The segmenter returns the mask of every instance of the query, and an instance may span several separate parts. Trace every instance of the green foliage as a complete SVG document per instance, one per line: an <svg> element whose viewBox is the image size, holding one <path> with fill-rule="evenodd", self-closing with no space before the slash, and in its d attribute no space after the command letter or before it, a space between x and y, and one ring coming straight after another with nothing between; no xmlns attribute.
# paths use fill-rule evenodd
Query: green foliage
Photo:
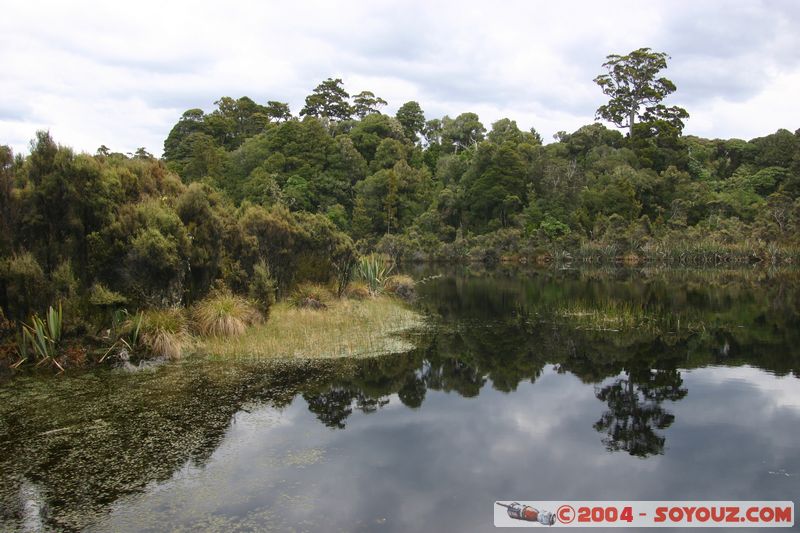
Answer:
<svg viewBox="0 0 800 533"><path fill-rule="evenodd" d="M41 308L46 300L49 290L45 274L35 257L29 252L22 252L4 260L0 265L2 272L2 279L5 290L6 303L5 307L8 311L10 317L19 319Z"/></svg>
<svg viewBox="0 0 800 533"><path fill-rule="evenodd" d="M413 142L418 141L418 135L424 131L426 122L423 110L417 101L410 101L403 104L398 110L395 117L402 126L407 138Z"/></svg>
<svg viewBox="0 0 800 533"><path fill-rule="evenodd" d="M22 325L22 341L20 345L20 354L23 359L27 358L30 350L37 360L37 365L52 363L63 371L63 367L56 359L59 353L62 333L63 315L60 303L57 310L50 306L44 320L35 315L31 317L31 323Z"/></svg>
<svg viewBox="0 0 800 533"><path fill-rule="evenodd" d="M660 71L666 68L668 55L662 52L654 52L648 48L641 48L623 56L615 54L607 56L607 61L602 65L609 73L600 75L594 80L610 98L609 103L601 106L597 111L598 118L603 118L621 127L629 128L629 136L633 139L635 120L639 119L643 122L664 121L680 131L683 127L683 122L688 116L686 110L677 106L667 107L660 103L667 96L676 90L675 84L665 77L657 77Z"/></svg>
<svg viewBox="0 0 800 533"><path fill-rule="evenodd" d="M331 120L349 120L354 110L347 101L350 95L344 90L342 80L338 79L328 78L317 86L311 95L307 96L305 100L305 106L300 112L300 116L310 116L330 119Z"/></svg>
<svg viewBox="0 0 800 533"><path fill-rule="evenodd" d="M371 295L375 295L383 291L384 285L394 268L394 263L387 260L384 256L377 254L370 254L359 259L356 271L359 278L367 283Z"/></svg>
<svg viewBox="0 0 800 533"><path fill-rule="evenodd" d="M102 308L113 308L125 305L129 300L119 293L109 289L101 283L97 282L91 286L88 292L88 300L91 305Z"/></svg>
<svg viewBox="0 0 800 533"><path fill-rule="evenodd" d="M353 102L352 111L357 117L361 119L370 114L380 114L379 108L387 105L387 102L370 91L363 91L353 97Z"/></svg>
<svg viewBox="0 0 800 533"><path fill-rule="evenodd" d="M394 117L379 113L384 101L367 90L350 99L340 79L325 79L308 98L299 118L292 118L288 105L276 99L260 104L246 97L221 97L210 112L191 108L180 117L165 140L163 161L140 149L128 157L101 146L96 155L80 154L57 144L47 132L37 132L29 156L14 156L9 147L0 147L0 305L13 321L27 318L59 300L76 327L66 326L67 335L82 331L104 331L122 307L181 307L206 299L213 287L227 286L235 296L250 298L263 314L293 287L306 282L332 285L341 296L354 277L364 279L355 254L377 251L396 261L619 260L685 262L775 262L793 259L800 246L800 136L785 129L754 140L712 140L682 135L683 109L663 107L662 100L676 89L662 74L668 56L645 48L623 56L611 55L597 80L610 100L597 114L630 130L627 137L598 123L555 134L556 141L545 145L534 128L523 129L511 118L498 119L488 132L474 112L426 120L419 102L405 102Z"/></svg>
<svg viewBox="0 0 800 533"><path fill-rule="evenodd" d="M272 278L269 267L265 260L261 260L254 265L248 288L248 294L263 315L267 317L271 306L275 303L276 293L276 281Z"/></svg>

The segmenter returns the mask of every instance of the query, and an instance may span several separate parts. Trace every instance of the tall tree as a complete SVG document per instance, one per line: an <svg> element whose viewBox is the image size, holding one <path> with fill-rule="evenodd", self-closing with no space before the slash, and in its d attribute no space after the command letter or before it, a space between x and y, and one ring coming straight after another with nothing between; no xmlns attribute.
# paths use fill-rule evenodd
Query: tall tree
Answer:
<svg viewBox="0 0 800 533"><path fill-rule="evenodd" d="M308 115L316 117L322 117L337 121L346 120L350 119L353 111L348 101L349 95L343 87L343 83L342 79L335 79L329 78L317 86L314 90L312 94L306 97L304 108L300 111L300 115L304 116Z"/></svg>
<svg viewBox="0 0 800 533"><path fill-rule="evenodd" d="M443 117L442 122L442 145L455 152L475 146L479 142L483 140L486 129L480 121L477 114L470 112L460 114L454 120L448 116Z"/></svg>
<svg viewBox="0 0 800 533"><path fill-rule="evenodd" d="M265 109L265 113L272 121L281 122L291 119L291 112L288 103L285 103L277 101L268 101Z"/></svg>
<svg viewBox="0 0 800 533"><path fill-rule="evenodd" d="M426 124L425 116L420 104L415 101L410 101L403 104L398 110L396 114L396 119L400 122L403 127L407 137L412 141L416 142L418 138L418 134L424 131Z"/></svg>
<svg viewBox="0 0 800 533"><path fill-rule="evenodd" d="M361 119L370 114L380 114L379 108L387 105L387 102L370 91L363 91L353 97L353 113Z"/></svg>
<svg viewBox="0 0 800 533"><path fill-rule="evenodd" d="M635 121L646 122L664 120L679 130L683 129L683 120L689 116L686 110L677 106L667 107L660 102L676 90L675 83L664 77L658 77L660 71L666 68L668 55L663 52L655 52L648 48L641 48L623 56L613 54L608 56L603 66L608 72L593 79L610 99L608 103L599 107L597 111L597 117L610 121L620 127L629 129L629 136L633 137Z"/></svg>

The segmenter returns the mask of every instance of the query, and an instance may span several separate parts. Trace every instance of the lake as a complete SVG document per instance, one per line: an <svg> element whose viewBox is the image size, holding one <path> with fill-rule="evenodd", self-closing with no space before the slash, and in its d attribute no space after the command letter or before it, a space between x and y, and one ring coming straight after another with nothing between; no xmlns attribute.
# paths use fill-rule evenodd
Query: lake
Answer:
<svg viewBox="0 0 800 533"><path fill-rule="evenodd" d="M58 376L27 373L0 383L0 530L177 531L492 531L494 500L793 500L800 492L800 274L797 270L553 269L450 269L430 267L411 273L422 280L414 305L429 316L429 326L408 336L418 348L408 353L365 360L295 363L190 359L137 372L99 369Z"/></svg>

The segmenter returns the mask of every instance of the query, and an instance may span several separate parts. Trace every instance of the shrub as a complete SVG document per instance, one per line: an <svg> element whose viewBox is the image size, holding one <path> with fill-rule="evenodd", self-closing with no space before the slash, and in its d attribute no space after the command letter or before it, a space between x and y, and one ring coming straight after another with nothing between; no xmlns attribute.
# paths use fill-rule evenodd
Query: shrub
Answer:
<svg viewBox="0 0 800 533"><path fill-rule="evenodd" d="M141 341L151 355L173 359L180 358L185 348L189 345L191 338L188 332L186 321L181 309L175 308L145 310L142 316L140 333Z"/></svg>
<svg viewBox="0 0 800 533"><path fill-rule="evenodd" d="M66 260L59 264L51 274L51 282L57 299L69 299L74 297L77 291L78 283L69 260Z"/></svg>
<svg viewBox="0 0 800 533"><path fill-rule="evenodd" d="M384 287L386 292L393 294L405 300L412 300L415 294L415 281L409 275L394 275L387 278Z"/></svg>
<svg viewBox="0 0 800 533"><path fill-rule="evenodd" d="M103 284L98 282L98 283L93 284L88 293L88 300L91 305L102 308L113 308L127 304L127 299L122 295L105 287Z"/></svg>
<svg viewBox="0 0 800 533"><path fill-rule="evenodd" d="M210 296L196 305L193 315L198 332L203 335L218 336L233 336L240 335L245 332L246 328L260 319L258 311L245 299L228 292L219 292Z"/></svg>
<svg viewBox="0 0 800 533"><path fill-rule="evenodd" d="M5 281L9 316L16 319L20 319L37 310L42 308L49 298L49 288L45 274L33 255L29 251L14 256L3 262L0 274Z"/></svg>
<svg viewBox="0 0 800 533"><path fill-rule="evenodd" d="M275 301L276 282L272 276L268 264L262 260L255 264L250 282L248 288L249 295L264 316L268 316L269 310Z"/></svg>

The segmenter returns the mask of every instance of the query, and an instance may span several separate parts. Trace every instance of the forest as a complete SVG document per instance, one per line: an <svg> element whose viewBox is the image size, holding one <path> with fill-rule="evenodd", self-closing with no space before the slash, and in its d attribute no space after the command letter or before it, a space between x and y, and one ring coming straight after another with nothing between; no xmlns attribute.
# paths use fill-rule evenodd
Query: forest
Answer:
<svg viewBox="0 0 800 533"><path fill-rule="evenodd" d="M126 155L102 146L92 155L59 144L48 131L37 131L28 155L14 154L8 146L0 146L0 337L16 339L18 323L61 302L64 314L81 317L78 332L113 326L119 310L184 308L222 291L246 298L265 311L302 282L331 283L344 290L358 258L375 252L395 263L411 262L664 263L674 264L793 263L800 257L800 130L782 129L758 139L707 139L682 134L688 111L661 103L677 87L661 74L668 56L644 48L623 56L611 55L595 81L609 100L596 114L625 133L596 122L545 141L535 129L521 130L514 119L503 118L486 127L474 112L431 119L417 101L404 102L393 116L382 111L389 103L367 89L351 96L340 78L328 78L314 88L297 115L282 101L259 103L249 97L220 97L210 112L197 108L183 112L165 139L161 159L142 148Z"/></svg>

